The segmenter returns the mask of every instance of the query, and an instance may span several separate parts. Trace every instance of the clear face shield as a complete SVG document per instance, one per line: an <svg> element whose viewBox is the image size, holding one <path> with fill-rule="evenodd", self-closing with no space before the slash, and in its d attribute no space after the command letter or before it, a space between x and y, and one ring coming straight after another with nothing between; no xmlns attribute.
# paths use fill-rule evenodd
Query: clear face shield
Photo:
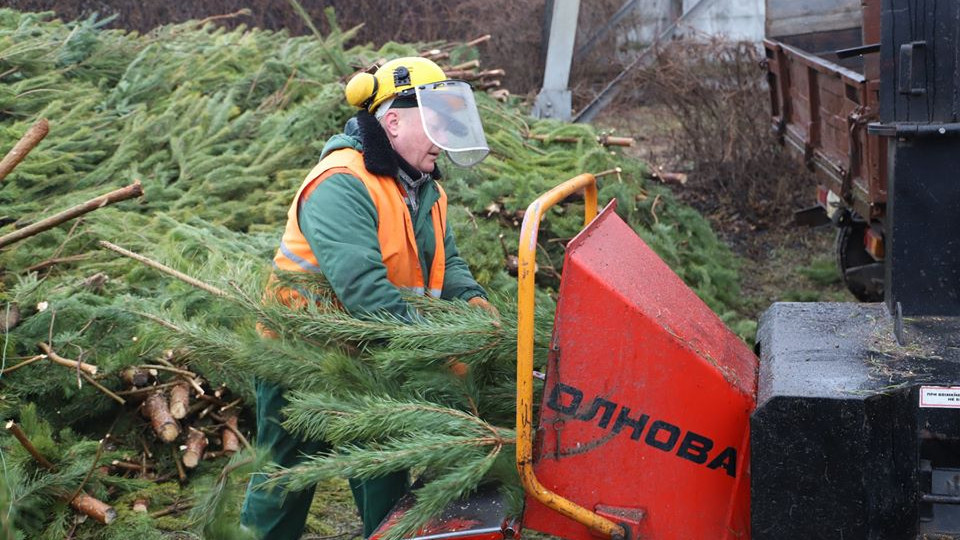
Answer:
<svg viewBox="0 0 960 540"><path fill-rule="evenodd" d="M429 139L437 146L445 151L454 164L464 167L470 167L482 161L489 152L473 93L467 82L449 80L416 87L416 94L424 130Z"/></svg>

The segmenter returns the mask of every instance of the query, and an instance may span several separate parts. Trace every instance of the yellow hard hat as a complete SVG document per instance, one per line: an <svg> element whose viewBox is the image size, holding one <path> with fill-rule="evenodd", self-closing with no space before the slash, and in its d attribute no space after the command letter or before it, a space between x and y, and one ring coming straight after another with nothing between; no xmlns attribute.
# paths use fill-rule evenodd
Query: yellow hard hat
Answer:
<svg viewBox="0 0 960 540"><path fill-rule="evenodd" d="M360 73L351 78L345 89L346 100L353 106L366 109L372 113L383 102L394 97L415 96L415 87L447 80L446 76L440 67L431 60L420 57L406 57L389 61L379 68L374 74Z"/></svg>

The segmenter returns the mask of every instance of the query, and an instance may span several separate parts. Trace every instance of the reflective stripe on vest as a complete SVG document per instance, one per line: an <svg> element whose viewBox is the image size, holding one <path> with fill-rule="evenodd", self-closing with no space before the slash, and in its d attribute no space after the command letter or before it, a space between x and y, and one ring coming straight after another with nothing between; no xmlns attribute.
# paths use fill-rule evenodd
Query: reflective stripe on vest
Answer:
<svg viewBox="0 0 960 540"><path fill-rule="evenodd" d="M428 294L438 298L442 291L445 267L444 239L446 228L447 198L444 191L437 185L440 196L430 211L434 230L435 251L429 274L429 284L425 284L410 213L404 200L406 195L393 177L374 175L366 170L361 152L345 147L331 153L321 160L307 176L298 191L288 211L288 219L281 243L274 258L274 266L283 271L320 272L319 264L299 226L298 215L301 199L327 178L338 173L347 173L359 179L367 189L377 211L377 233L382 259L387 271L387 279L399 289L418 295ZM280 297L299 296L296 291L277 291Z"/></svg>

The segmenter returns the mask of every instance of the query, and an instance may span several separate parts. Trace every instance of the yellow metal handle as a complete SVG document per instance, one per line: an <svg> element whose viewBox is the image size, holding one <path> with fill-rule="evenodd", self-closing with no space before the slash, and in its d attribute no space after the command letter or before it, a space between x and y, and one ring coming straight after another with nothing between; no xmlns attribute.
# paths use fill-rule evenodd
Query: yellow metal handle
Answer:
<svg viewBox="0 0 960 540"><path fill-rule="evenodd" d="M616 539L624 538L625 534L623 527L547 489L538 480L533 469L532 441L533 437L533 372L535 264L537 240L539 225L546 211L573 193L583 189L585 204L584 227L595 218L597 213L597 189L595 175L581 174L557 186L541 196L529 205L523 219L519 244L518 299L517 393L516 414L516 463L524 490L548 507L608 537Z"/></svg>

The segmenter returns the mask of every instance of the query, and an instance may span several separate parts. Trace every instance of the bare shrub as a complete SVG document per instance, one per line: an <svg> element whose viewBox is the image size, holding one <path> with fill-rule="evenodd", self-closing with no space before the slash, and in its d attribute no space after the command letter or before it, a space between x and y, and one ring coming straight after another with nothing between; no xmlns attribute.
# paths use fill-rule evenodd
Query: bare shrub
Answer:
<svg viewBox="0 0 960 540"><path fill-rule="evenodd" d="M297 0L322 33L330 31L323 9L333 7L340 27L347 28L362 24L356 39L359 43L372 43L379 46L388 41L408 42L465 41L490 33L492 39L480 48L481 60L486 68L504 68L503 86L518 94L536 93L542 82L546 41L544 0L406 0L402 2L385 2L381 0ZM231 28L241 24L274 30L285 29L293 35L307 35L311 31L289 0L206 0L198 3L173 0L94 0L83 2L72 0L0 0L0 7L10 7L25 11L54 11L65 20L89 17L95 13L101 18L115 16L109 27L147 32L160 25L227 14L249 8L249 13L241 16L218 19L216 23ZM571 82L577 101L589 101L593 96L593 88L602 86L620 71L624 43L616 38L618 32L637 19L629 17L599 39L592 53L574 61ZM581 5L577 35L578 46L597 33L622 4L622 0L597 0Z"/></svg>
<svg viewBox="0 0 960 540"><path fill-rule="evenodd" d="M776 141L770 128L769 97L762 64L762 53L754 43L713 39L676 41L660 49L651 65L638 71L635 77L646 99L666 106L676 121L671 136L673 150L691 169L691 188L697 191L706 210L722 206L733 209L756 226L764 227L787 220L801 201L805 202L810 195L807 188L813 185L806 173Z"/></svg>

